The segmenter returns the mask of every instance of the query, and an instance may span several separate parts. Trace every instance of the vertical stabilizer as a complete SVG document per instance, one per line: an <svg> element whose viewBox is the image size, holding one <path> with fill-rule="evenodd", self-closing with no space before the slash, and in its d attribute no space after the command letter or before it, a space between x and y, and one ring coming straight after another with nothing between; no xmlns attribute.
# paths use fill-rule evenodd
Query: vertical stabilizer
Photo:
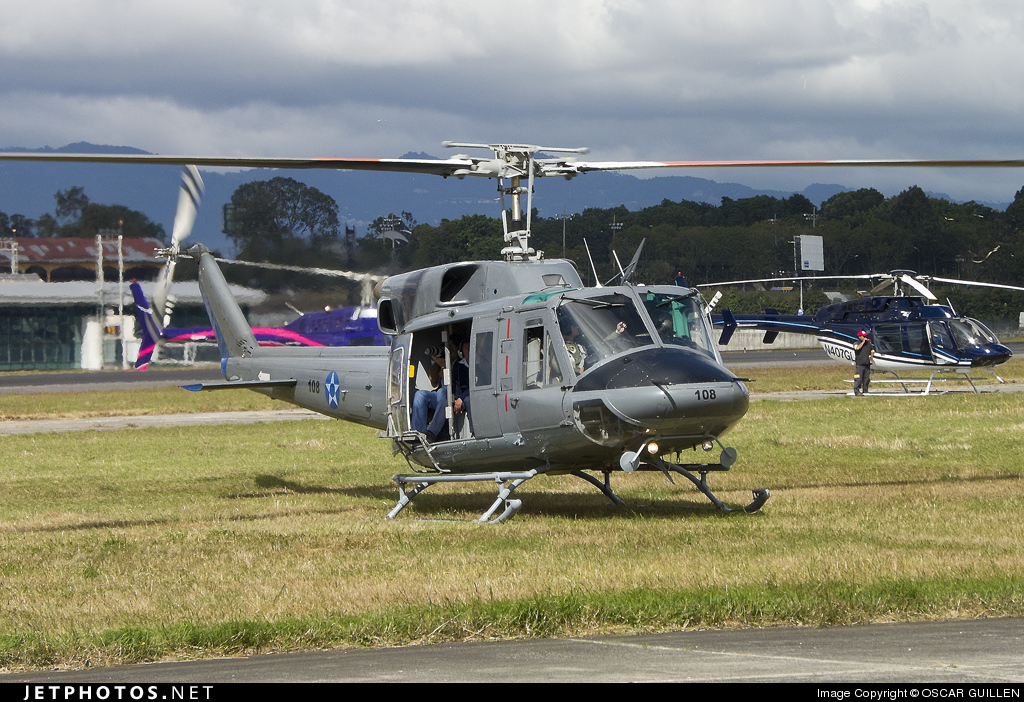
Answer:
<svg viewBox="0 0 1024 702"><path fill-rule="evenodd" d="M140 285L136 280L129 285L134 299L135 315L138 322L141 335L141 343L137 359L135 363L135 370L143 371L147 370L157 346L157 342L161 338L160 325L156 320L151 307L142 290Z"/></svg>
<svg viewBox="0 0 1024 702"><path fill-rule="evenodd" d="M248 357L254 355L259 348L253 332L230 291L221 271L207 248L201 245L196 245L187 252L199 262L199 284L205 305L216 336L222 359L233 357Z"/></svg>

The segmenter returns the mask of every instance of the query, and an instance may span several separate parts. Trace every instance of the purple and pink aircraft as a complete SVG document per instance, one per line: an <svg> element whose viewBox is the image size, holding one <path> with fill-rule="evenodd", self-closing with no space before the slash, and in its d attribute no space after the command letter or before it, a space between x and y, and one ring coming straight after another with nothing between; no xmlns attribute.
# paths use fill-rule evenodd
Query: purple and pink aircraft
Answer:
<svg viewBox="0 0 1024 702"><path fill-rule="evenodd" d="M260 346L300 346L315 347L338 346L390 346L390 339L380 331L377 321L377 310L373 307L349 306L330 311L304 314L283 327L257 327L252 330ZM134 281L130 286L134 299L136 317L139 323L142 341L134 370L146 370L159 343L166 342L217 342L215 330L211 328L180 328L164 327L157 318L139 283Z"/></svg>

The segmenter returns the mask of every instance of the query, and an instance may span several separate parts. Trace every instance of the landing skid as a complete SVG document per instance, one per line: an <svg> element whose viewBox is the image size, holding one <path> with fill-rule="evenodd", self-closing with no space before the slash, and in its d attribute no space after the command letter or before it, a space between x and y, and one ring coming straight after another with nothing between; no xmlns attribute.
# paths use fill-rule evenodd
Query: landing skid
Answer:
<svg viewBox="0 0 1024 702"><path fill-rule="evenodd" d="M398 503L385 519L393 519L410 503L413 498L436 483L459 482L492 481L498 486L498 497L491 506L477 521L483 523L497 524L505 521L512 517L522 506L521 500L510 498L512 492L523 483L539 474L537 470L517 472L472 473L468 474L394 475L392 479L397 483L400 495ZM504 511L494 519L490 518L504 502ZM409 485L414 485L410 490Z"/></svg>
<svg viewBox="0 0 1024 702"><path fill-rule="evenodd" d="M713 471L724 471L729 469L719 464L674 464L655 457L645 460L656 469L660 470L668 476L668 471L677 473L686 478L720 510L727 514L740 512L751 513L757 512L767 501L770 497L770 491L766 489L752 490L754 501L740 509L734 509L727 506L716 497L707 485L707 473ZM699 473L699 477L693 473Z"/></svg>
<svg viewBox="0 0 1024 702"><path fill-rule="evenodd" d="M418 495L434 484L441 483L486 481L495 483L498 489L497 497L488 510L476 521L482 523L498 524L510 519L522 507L522 500L510 498L513 491L528 480L543 473L537 470L523 471L459 474L432 474L394 475L392 479L397 483L400 493L398 503L385 518L393 519ZM729 508L713 494L707 484L707 473L711 471L724 471L729 469L719 464L673 464L654 457L645 460L640 469L660 470L667 475L671 471L684 476L723 513L757 512L771 496L768 489L753 490L754 501L740 509ZM624 506L625 502L614 493L610 486L611 471L604 471L604 482L580 469L570 473L596 487L616 505ZM496 517L492 516L503 506L503 511Z"/></svg>
<svg viewBox="0 0 1024 702"><path fill-rule="evenodd" d="M902 388L902 392L870 392L865 394L877 396L927 396L933 394L946 394L952 392L964 392L959 390L942 389L942 390L933 389L933 385L938 383L955 382L966 382L970 384L973 393L978 394L985 392L995 392L996 390L982 391L975 385L974 381L989 380L984 377L976 377L972 378L969 374L945 369L935 370L928 378L902 378L894 371L888 370L879 372L891 374L893 378L872 379L870 384L889 385L898 385ZM987 369L979 369L991 374L998 383L1005 384L1004 380L994 371ZM939 374L953 374L944 377ZM854 396L851 391L847 396ZM913 387L923 385L923 388Z"/></svg>

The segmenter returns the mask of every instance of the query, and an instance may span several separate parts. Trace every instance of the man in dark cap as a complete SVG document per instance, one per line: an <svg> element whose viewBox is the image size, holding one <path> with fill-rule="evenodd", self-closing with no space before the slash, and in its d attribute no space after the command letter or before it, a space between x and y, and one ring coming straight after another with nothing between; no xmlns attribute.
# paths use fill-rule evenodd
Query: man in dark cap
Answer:
<svg viewBox="0 0 1024 702"><path fill-rule="evenodd" d="M874 354L874 348L866 330L861 330L858 334L859 339L857 343L854 347L855 359L854 396L861 396L867 393L870 379L870 367Z"/></svg>

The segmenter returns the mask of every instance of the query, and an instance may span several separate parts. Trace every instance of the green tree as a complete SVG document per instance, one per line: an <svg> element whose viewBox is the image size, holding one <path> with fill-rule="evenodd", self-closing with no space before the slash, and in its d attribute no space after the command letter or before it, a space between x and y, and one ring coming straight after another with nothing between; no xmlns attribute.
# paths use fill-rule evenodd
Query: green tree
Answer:
<svg viewBox="0 0 1024 702"><path fill-rule="evenodd" d="M865 188L855 191L849 191L838 193L822 203L821 212L823 217L828 220L834 220L846 222L852 225L863 223L870 212L884 203L885 197L878 191L872 188Z"/></svg>
<svg viewBox="0 0 1024 702"><path fill-rule="evenodd" d="M413 248L412 265L417 268L468 260L492 260L496 258L503 245L501 225L498 220L481 215L466 215L457 220L442 220L438 228L423 224L415 228L410 244Z"/></svg>
<svg viewBox="0 0 1024 702"><path fill-rule="evenodd" d="M125 237L150 237L165 241L165 232L162 225L153 222L144 214L121 205L101 205L94 203L88 203L81 211L78 223L78 236L89 237L95 236L100 230L111 231L117 231Z"/></svg>
<svg viewBox="0 0 1024 702"><path fill-rule="evenodd" d="M34 222L17 215L10 218L22 236L22 225L28 224L26 236L47 237L94 237L100 230L119 231L124 237L152 237L166 242L166 233L161 225L153 222L144 214L121 205L106 205L90 202L82 187L74 186L53 195L56 203L54 214L43 214Z"/></svg>
<svg viewBox="0 0 1024 702"><path fill-rule="evenodd" d="M20 214L15 214L8 216L5 212L0 212L0 236L7 237L34 237L34 232L35 222Z"/></svg>
<svg viewBox="0 0 1024 702"><path fill-rule="evenodd" d="M78 222L85 207L90 203L81 186L74 186L66 190L58 191L54 196L56 203L55 213L57 221L62 225L74 224Z"/></svg>
<svg viewBox="0 0 1024 702"><path fill-rule="evenodd" d="M1006 209L1006 215L1009 220L1012 227L1015 231L1019 231L1024 228L1024 187L1016 192L1014 200Z"/></svg>
<svg viewBox="0 0 1024 702"><path fill-rule="evenodd" d="M239 258L256 261L266 260L302 264L327 252L339 239L338 206L334 199L318 190L290 178L278 177L268 180L242 184L231 197L232 209L228 235L235 245Z"/></svg>

